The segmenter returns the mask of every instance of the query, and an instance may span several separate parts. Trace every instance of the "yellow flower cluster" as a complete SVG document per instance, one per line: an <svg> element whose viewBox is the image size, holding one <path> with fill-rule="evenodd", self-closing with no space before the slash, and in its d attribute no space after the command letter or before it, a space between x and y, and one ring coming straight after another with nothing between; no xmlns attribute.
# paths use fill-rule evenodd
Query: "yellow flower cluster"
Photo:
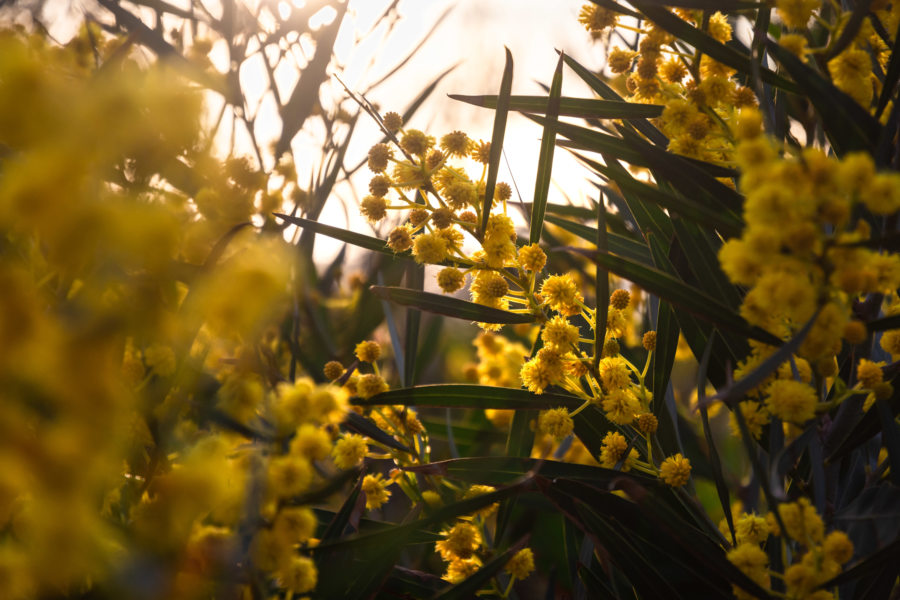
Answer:
<svg viewBox="0 0 900 600"><path fill-rule="evenodd" d="M728 559L743 572L765 589L770 589L769 556L759 547L771 536L781 537L784 544L796 544L796 550L789 555L792 559L784 564L782 571L788 597L805 600L822 600L835 597L833 593L825 589L819 589L821 585L841 573L842 567L854 556L853 544L844 532L835 530L826 535L823 520L805 497L795 501L778 505L778 514L786 531L782 531L774 514L768 513L765 518L753 514L741 513L739 508L734 516L735 530L738 545L728 553ZM752 594L735 587L735 595L739 598L754 598ZM720 527L727 536L727 528L724 518Z"/></svg>

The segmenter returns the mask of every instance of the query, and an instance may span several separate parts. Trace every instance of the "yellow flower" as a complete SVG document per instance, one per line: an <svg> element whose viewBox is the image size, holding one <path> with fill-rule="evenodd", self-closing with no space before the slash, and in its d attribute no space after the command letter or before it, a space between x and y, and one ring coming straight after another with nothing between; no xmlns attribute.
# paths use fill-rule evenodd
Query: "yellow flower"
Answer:
<svg viewBox="0 0 900 600"><path fill-rule="evenodd" d="M332 449L332 444L330 436L322 429L310 423L304 423L299 428L290 444L290 453L303 456L311 460L319 460L323 459L329 455Z"/></svg>
<svg viewBox="0 0 900 600"><path fill-rule="evenodd" d="M624 436L618 432L610 431L606 435L602 441L601 448L600 463L604 468L611 469L620 461L628 445L628 443ZM624 463L622 469L624 471L629 471L633 460L637 458L637 453L633 448Z"/></svg>
<svg viewBox="0 0 900 600"><path fill-rule="evenodd" d="M403 121L402 116L395 112L391 111L383 114L382 120L385 127L390 133L396 133L402 126Z"/></svg>
<svg viewBox="0 0 900 600"><path fill-rule="evenodd" d="M279 497L290 497L298 495L305 491L312 480L313 474L312 468L307 458L291 455L286 455L271 459L268 468L268 480L270 490Z"/></svg>
<svg viewBox="0 0 900 600"><path fill-rule="evenodd" d="M611 10L594 4L587 4L582 6L578 17L578 21L583 24L588 31L592 34L599 34L607 29L615 26L617 22L618 14Z"/></svg>
<svg viewBox="0 0 900 600"><path fill-rule="evenodd" d="M317 583L317 570L314 561L307 557L294 555L286 566L279 571L279 580L282 587L296 593L304 593L313 590Z"/></svg>
<svg viewBox="0 0 900 600"><path fill-rule="evenodd" d="M818 398L815 389L805 383L792 380L775 380L769 387L767 391L766 405L769 412L784 421L798 424L802 424L811 419L815 416L815 408Z"/></svg>
<svg viewBox="0 0 900 600"><path fill-rule="evenodd" d="M401 148L410 154L419 155L423 155L434 145L435 141L433 137L427 135L419 130L411 129L406 131L400 140L400 144Z"/></svg>
<svg viewBox="0 0 900 600"><path fill-rule="evenodd" d="M448 255L448 245L446 239L436 234L430 233L422 233L414 238L413 243L413 254L417 262L422 263L441 263Z"/></svg>
<svg viewBox="0 0 900 600"><path fill-rule="evenodd" d="M557 439L561 439L566 437L571 434L574 426L572 419L569 415L567 408L561 408L552 409L541 412L538 420L538 429L542 432L552 436Z"/></svg>
<svg viewBox="0 0 900 600"><path fill-rule="evenodd" d="M443 136L440 142L441 148L451 156L462 158L468 155L471 148L472 142L464 132L456 130Z"/></svg>
<svg viewBox="0 0 900 600"><path fill-rule="evenodd" d="M823 543L823 549L827 557L839 564L843 564L849 561L853 557L854 547L848 536L844 532L835 530L828 534Z"/></svg>
<svg viewBox="0 0 900 600"><path fill-rule="evenodd" d="M323 373L329 381L333 381L339 378L344 372L344 366L338 361L328 361L323 368Z"/></svg>
<svg viewBox="0 0 900 600"><path fill-rule="evenodd" d="M490 142L480 141L477 143L473 143L470 152L471 158L481 163L486 165L490 162L491 144Z"/></svg>
<svg viewBox="0 0 900 600"><path fill-rule="evenodd" d="M636 426L642 433L651 435L657 431L658 425L658 420L656 416L651 413L641 413L636 418Z"/></svg>
<svg viewBox="0 0 900 600"><path fill-rule="evenodd" d="M897 360L900 356L900 330L896 329L892 330L886 331L882 334L879 344L881 348L892 356L892 360Z"/></svg>
<svg viewBox="0 0 900 600"><path fill-rule="evenodd" d="M737 407L741 412L751 436L755 439L759 439L762 434L763 429L770 421L770 416L766 409L757 401L750 400L740 402ZM740 429L736 419L732 413L729 421L730 429L733 435L737 436L741 435Z"/></svg>
<svg viewBox="0 0 900 600"><path fill-rule="evenodd" d="M347 434L335 443L332 453L335 465L341 469L348 469L360 464L368 451L366 440L362 436L355 434Z"/></svg>
<svg viewBox="0 0 900 600"><path fill-rule="evenodd" d="M379 221L385 217L387 212L387 203L384 197L380 197L372 195L367 195L362 199L360 206L361 214L367 218L372 223Z"/></svg>
<svg viewBox="0 0 900 600"><path fill-rule="evenodd" d="M371 147L368 153L367 165L370 170L376 173L381 173L386 169L389 159L391 158L392 152L389 146L383 143L378 143Z"/></svg>
<svg viewBox="0 0 900 600"><path fill-rule="evenodd" d="M295 507L287 506L280 509L273 523L272 530L276 537L286 543L291 545L308 541L315 533L317 522L315 515L312 510L306 507Z"/></svg>
<svg viewBox="0 0 900 600"><path fill-rule="evenodd" d="M542 249L536 244L523 246L519 249L518 260L519 264L524 270L531 271L536 273L541 271L544 267L546 263L546 255Z"/></svg>
<svg viewBox="0 0 900 600"><path fill-rule="evenodd" d="M367 399L384 392L388 390L388 386L383 377L377 374L365 374L360 376L356 383L357 395L363 399Z"/></svg>
<svg viewBox="0 0 900 600"><path fill-rule="evenodd" d="M520 373L522 383L528 390L538 394L542 394L545 388L561 379L564 375L564 366L561 355L557 352L549 348L542 348L537 355L522 366Z"/></svg>
<svg viewBox="0 0 900 600"><path fill-rule="evenodd" d="M824 524L814 508L807 498L800 498L797 502L789 503L784 503L778 506L778 512L784 524L787 535L807 547L811 543L821 543L824 535Z"/></svg>
<svg viewBox="0 0 900 600"><path fill-rule="evenodd" d="M784 22L790 27L796 29L805 29L810 18L814 10L820 6L820 0L776 0L776 6L777 12Z"/></svg>
<svg viewBox="0 0 900 600"><path fill-rule="evenodd" d="M631 300L629 292L624 289L617 289L610 295L610 306L619 310L623 310L627 308Z"/></svg>
<svg viewBox="0 0 900 600"><path fill-rule="evenodd" d="M435 545L437 550L441 555L444 561L451 561L457 559L470 559L481 544L481 535L476 526L466 522L459 522L450 529L443 532L445 539L438 541Z"/></svg>
<svg viewBox="0 0 900 600"><path fill-rule="evenodd" d="M738 544L748 543L753 544L759 544L767 539L769 532L769 527L765 518L755 514L743 514L735 523L735 531Z"/></svg>
<svg viewBox="0 0 900 600"><path fill-rule="evenodd" d="M526 579L535 569L533 553L530 548L523 548L514 555L505 566L504 569L510 576L516 579Z"/></svg>
<svg viewBox="0 0 900 600"><path fill-rule="evenodd" d="M380 472L374 475L366 475L363 480L362 489L366 497L366 508L370 510L379 508L388 501L391 492L385 488L391 483L385 480Z"/></svg>
<svg viewBox="0 0 900 600"><path fill-rule="evenodd" d="M725 15L718 11L710 17L708 25L708 33L715 39L720 42L724 43L732 39L732 28Z"/></svg>
<svg viewBox="0 0 900 600"><path fill-rule="evenodd" d="M463 273L454 267L446 267L437 274L437 281L440 288L446 293L452 293L457 291L462 288L465 283L465 277Z"/></svg>
<svg viewBox="0 0 900 600"><path fill-rule="evenodd" d="M476 555L469 559L464 560L458 558L451 560L447 567L447 571L442 578L452 583L458 583L475 574L481 566L481 562Z"/></svg>
<svg viewBox="0 0 900 600"><path fill-rule="evenodd" d="M691 469L690 461L679 453L666 458L660 466L660 478L668 485L674 487L679 487L685 485L688 481L690 477Z"/></svg>
<svg viewBox="0 0 900 600"><path fill-rule="evenodd" d="M625 359L620 356L614 356L601 359L598 366L599 374L604 387L608 391L627 388L631 383L631 372Z"/></svg>
<svg viewBox="0 0 900 600"><path fill-rule="evenodd" d="M541 289L541 295L545 303L562 314L569 316L580 313L578 304L583 298L574 279L569 275L551 275L544 280Z"/></svg>
<svg viewBox="0 0 900 600"><path fill-rule="evenodd" d="M883 373L882 368L884 364L882 361L877 363L867 359L860 359L857 368L857 379L865 389L873 389L883 381Z"/></svg>
<svg viewBox="0 0 900 600"><path fill-rule="evenodd" d="M635 417L641 410L640 403L637 398L630 390L622 388L617 388L610 391L602 397L601 404L607 418L612 422L619 425L627 425L632 423Z"/></svg>
<svg viewBox="0 0 900 600"><path fill-rule="evenodd" d="M412 245L411 231L409 227L405 226L399 226L392 230L388 237L387 244L393 251L398 253L408 250Z"/></svg>
<svg viewBox="0 0 900 600"><path fill-rule="evenodd" d="M355 354L360 361L363 362L373 363L381 356L381 347L376 341L364 341L357 344L355 348Z"/></svg>
<svg viewBox="0 0 900 600"><path fill-rule="evenodd" d="M634 60L638 56L638 52L623 49L619 47L614 47L609 53L607 63L611 72L615 74L619 74L624 73L630 70Z"/></svg>

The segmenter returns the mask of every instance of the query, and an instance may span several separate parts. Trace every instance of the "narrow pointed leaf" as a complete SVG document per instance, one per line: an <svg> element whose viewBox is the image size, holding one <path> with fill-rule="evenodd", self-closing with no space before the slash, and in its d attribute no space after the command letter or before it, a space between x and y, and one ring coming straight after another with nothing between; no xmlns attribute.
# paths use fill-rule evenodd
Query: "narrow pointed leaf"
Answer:
<svg viewBox="0 0 900 600"><path fill-rule="evenodd" d="M530 314L520 314L484 306L449 296L405 288L388 286L371 286L370 290L377 296L399 304L427 312L437 313L446 316L477 322L502 324L525 323L535 322L535 316Z"/></svg>
<svg viewBox="0 0 900 600"><path fill-rule="evenodd" d="M877 120L848 95L841 91L822 75L814 70L790 52L774 42L770 42L767 49L791 75L797 83L803 95L810 100L818 113L824 128L839 155L843 155L852 151L865 151L871 154L877 146L881 131L881 127Z"/></svg>
<svg viewBox="0 0 900 600"><path fill-rule="evenodd" d="M571 56L565 55L564 60L569 67L592 89L604 99L609 101L624 102L624 99L617 93L605 82L594 73L573 59ZM629 124L644 135L652 142L661 147L666 147L668 143L668 138L657 128L645 119L634 119L629 121Z"/></svg>
<svg viewBox="0 0 900 600"><path fill-rule="evenodd" d="M543 410L549 408L564 407L575 409L584 402L577 397L562 394L546 393L538 395L523 389L498 387L470 384L436 384L397 389L382 393L365 400L355 398L351 401L360 405L389 405L422 406L450 408L460 408L534 410Z"/></svg>
<svg viewBox="0 0 900 600"><path fill-rule="evenodd" d="M419 466L405 467L404 470L448 477L472 483L486 482L492 485L504 485L532 472L551 479L562 478L587 482L597 486L607 485L613 481L622 477L634 479L646 485L659 485L656 478L633 471L626 473L596 466L522 457L490 456L455 459L442 461Z"/></svg>
<svg viewBox="0 0 900 600"><path fill-rule="evenodd" d="M344 242L369 250L390 256L404 257L412 259L412 255L408 251L403 253L395 253L387 246L385 241L375 237L335 227L312 220L278 213L272 213L277 217L289 223Z"/></svg>
<svg viewBox="0 0 900 600"><path fill-rule="evenodd" d="M631 3L659 27L675 36L676 39L682 40L716 60L732 68L745 75L750 75L754 69L750 56L716 40L707 33L693 26L667 9L646 0L636 0ZM793 82L766 68L758 67L760 80L784 90L793 92L797 92L801 89Z"/></svg>
<svg viewBox="0 0 900 600"><path fill-rule="evenodd" d="M561 97L557 115L585 118L604 119L621 119L654 118L661 116L664 107L660 105L646 104L639 104L622 101ZM540 96L511 96L509 108L514 111L539 114L547 114L548 104L548 97ZM449 94L450 98L477 106L488 108L495 108L497 104L497 95L467 95ZM566 59L565 55L561 53L561 59Z"/></svg>
<svg viewBox="0 0 900 600"><path fill-rule="evenodd" d="M608 252L645 264L651 264L650 254L646 245L617 234L607 232ZM589 226L552 215L545 215L545 221L564 229L584 240L595 243L597 239L597 229Z"/></svg>
<svg viewBox="0 0 900 600"><path fill-rule="evenodd" d="M348 411L344 426L349 430L368 437L380 443L403 452L408 453L413 452L408 447L394 439L394 437L383 431L372 421L352 411Z"/></svg>
<svg viewBox="0 0 900 600"><path fill-rule="evenodd" d="M490 157L485 188L485 194L480 231L481 237L484 236L491 210L496 183L498 176L507 119L508 115L513 73L513 61L511 53L508 48L505 48L506 60L501 82L495 114L491 143Z"/></svg>
<svg viewBox="0 0 900 600"><path fill-rule="evenodd" d="M773 345L783 344L782 340L760 328L749 324L736 312L711 297L701 290L689 285L673 276L658 269L637 263L621 257L571 247L569 250L586 256L594 260L598 266L637 284L644 289L701 318L721 327L747 337Z"/></svg>
<svg viewBox="0 0 900 600"><path fill-rule="evenodd" d="M544 219L545 209L548 199L555 145L556 135L554 126L558 121L562 80L563 54L561 54L553 77L549 96L547 100L546 109L547 122L543 131L539 156L530 225L530 243L535 244L540 241Z"/></svg>

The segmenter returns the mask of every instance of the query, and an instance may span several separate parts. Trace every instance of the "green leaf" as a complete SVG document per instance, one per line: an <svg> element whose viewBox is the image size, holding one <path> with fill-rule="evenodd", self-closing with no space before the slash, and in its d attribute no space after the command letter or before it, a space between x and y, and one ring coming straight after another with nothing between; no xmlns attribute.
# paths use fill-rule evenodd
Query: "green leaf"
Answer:
<svg viewBox="0 0 900 600"><path fill-rule="evenodd" d="M552 81L550 92L546 106L547 124L543 131L539 156L532 210L530 222L530 244L536 244L540 241L551 178L556 136L554 127L558 120L562 80L563 54L561 54Z"/></svg>
<svg viewBox="0 0 900 600"><path fill-rule="evenodd" d="M738 307L741 303L742 297L739 291L726 277L719 264L717 258L718 248L721 243L714 232L709 232L698 226L680 219L673 219L672 222L678 242L693 273L698 281L704 282L705 288L719 300L730 307ZM716 240L716 247L712 240Z"/></svg>
<svg viewBox="0 0 900 600"><path fill-rule="evenodd" d="M536 394L523 389L466 384L436 384L397 389L382 393L365 400L354 398L351 402L361 405L395 405L458 408L534 410L562 407L573 409L581 405L584 401L574 396L550 393Z"/></svg>
<svg viewBox="0 0 900 600"><path fill-rule="evenodd" d="M594 91L603 98L609 101L624 102L623 98L606 83L595 74L566 54L563 61ZM668 138L657 128L645 119L630 119L628 123L647 137L650 141L659 146L664 147L668 146Z"/></svg>
<svg viewBox="0 0 900 600"><path fill-rule="evenodd" d="M344 242L369 250L394 257L413 258L409 251L402 253L395 253L387 246L385 241L378 238L328 225L309 219L277 213L273 213L273 215L289 223Z"/></svg>
<svg viewBox="0 0 900 600"><path fill-rule="evenodd" d="M782 364L789 360L797 351L818 317L821 309L819 309L799 331L787 343L779 341L780 347L743 378L722 389L710 399L710 402L720 400L732 407L753 389L758 386Z"/></svg>
<svg viewBox="0 0 900 600"><path fill-rule="evenodd" d="M485 193L481 224L479 229L481 238L483 238L491 211L496 183L498 176L509 106L513 73L513 60L509 49L505 48L506 59L496 108L492 135L490 157L485 185Z"/></svg>
<svg viewBox="0 0 900 600"><path fill-rule="evenodd" d="M370 289L375 295L393 302L419 310L440 314L446 316L478 322L503 324L530 323L535 321L535 316L531 314L521 314L493 308L466 301L450 296L392 286L371 286Z"/></svg>
<svg viewBox="0 0 900 600"><path fill-rule="evenodd" d="M407 387L415 385L416 366L419 350L418 342L421 317L421 311L407 311L404 350L403 385ZM407 268L407 286L416 290L422 290L424 286L424 265L409 264Z"/></svg>
<svg viewBox="0 0 900 600"><path fill-rule="evenodd" d="M607 231L608 250L612 253L645 264L651 264L651 258L646 245L623 236ZM552 215L546 215L544 220L592 243L596 243L598 229Z"/></svg>
<svg viewBox="0 0 900 600"><path fill-rule="evenodd" d="M630 193L644 201L655 204L664 209L672 211L689 220L699 224L714 228L727 237L733 237L740 236L744 226L742 220L733 213L709 207L678 194L667 192L659 187L642 182L619 170L612 169L586 158L582 158L583 162L599 173L616 183L623 193Z"/></svg>
<svg viewBox="0 0 900 600"><path fill-rule="evenodd" d="M713 58L745 75L750 76L757 68L761 80L786 91L799 92L800 90L796 84L768 69L752 65L751 57L740 52L735 49L716 40L707 33L693 26L665 8L647 0L636 0L630 3L642 12L659 27Z"/></svg>
<svg viewBox="0 0 900 600"><path fill-rule="evenodd" d="M867 330L871 333L874 332L895 329L900 329L900 314L883 317L866 323Z"/></svg>
<svg viewBox="0 0 900 600"><path fill-rule="evenodd" d="M584 118L605 119L621 119L654 118L661 116L664 107L659 105L645 104L639 104L623 101L561 97L558 111L558 115ZM515 111L539 114L548 114L548 97L540 96L521 95L511 96L509 108ZM450 98L477 106L488 108L495 108L497 104L497 95L465 95L449 94ZM561 60L566 59L565 55L560 53Z"/></svg>
<svg viewBox="0 0 900 600"><path fill-rule="evenodd" d="M768 48L770 52L792 76L800 88L799 93L810 100L818 113L824 128L836 152L840 156L853 151L863 151L873 154L881 133L881 126L867 110L862 107L852 98L836 87L821 74L811 68L793 54L776 43L770 41Z"/></svg>
<svg viewBox="0 0 900 600"><path fill-rule="evenodd" d="M473 483L485 483L489 485L505 485L530 473L551 479L562 478L587 482L593 485L606 485L622 477L634 479L648 485L659 485L656 478L636 472L625 473L596 466L521 457L499 456L489 456L454 459L436 462L421 466L405 467L408 471L447 477Z"/></svg>
<svg viewBox="0 0 900 600"><path fill-rule="evenodd" d="M637 284L644 289L662 298L700 318L744 336L773 345L779 345L783 343L781 339L758 327L748 324L739 314L702 291L661 270L620 257L577 248L569 248L569 250L583 255L594 260L598 266Z"/></svg>
<svg viewBox="0 0 900 600"><path fill-rule="evenodd" d="M344 426L349 430L368 437L382 444L406 453L410 453L413 451L399 442L392 436L382 430L372 421L352 411L348 411Z"/></svg>

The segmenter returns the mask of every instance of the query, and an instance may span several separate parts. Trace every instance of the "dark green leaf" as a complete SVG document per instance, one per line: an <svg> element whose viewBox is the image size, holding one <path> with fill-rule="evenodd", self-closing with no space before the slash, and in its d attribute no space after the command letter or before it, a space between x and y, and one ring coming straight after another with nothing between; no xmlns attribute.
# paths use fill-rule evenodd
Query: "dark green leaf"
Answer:
<svg viewBox="0 0 900 600"><path fill-rule="evenodd" d="M395 253L387 246L385 241L374 237L320 223L309 219L277 213L272 213L277 217L299 227L306 228L318 233L350 244L393 257L402 257L412 259L412 255L408 251L403 253Z"/></svg>
<svg viewBox="0 0 900 600"><path fill-rule="evenodd" d="M374 422L352 411L348 411L344 426L349 430L368 437L380 443L403 452L408 453L413 452L409 448L394 439L394 437L381 430Z"/></svg>
<svg viewBox="0 0 900 600"><path fill-rule="evenodd" d="M353 403L361 405L398 405L455 408L538 410L561 407L575 409L584 402L575 396L547 393L538 395L523 389L467 384L436 384L388 391L365 400L354 398Z"/></svg>
<svg viewBox="0 0 900 600"><path fill-rule="evenodd" d="M663 271L620 257L577 248L570 248L569 250L586 256L594 260L598 266L637 284L649 292L662 298L700 318L744 336L773 345L782 345L782 340L760 328L749 324L736 312L711 297L703 291L692 286Z"/></svg>
<svg viewBox="0 0 900 600"><path fill-rule="evenodd" d="M377 296L405 306L428 312L432 312L446 316L478 322L503 324L522 323L530 323L535 321L535 316L530 314L520 314L493 308L466 301L450 296L397 287L385 286L371 286L370 290Z"/></svg>
<svg viewBox="0 0 900 600"><path fill-rule="evenodd" d="M750 56L742 53L714 39L707 33L693 26L667 9L646 0L636 0L630 3L643 13L659 27L675 36L676 39L682 40L716 60L732 68L745 75L749 76L754 69ZM759 68L760 79L781 89L793 92L799 92L798 86L794 83L766 68Z"/></svg>
<svg viewBox="0 0 900 600"><path fill-rule="evenodd" d="M513 73L513 60L509 49L505 47L506 60L501 82L495 114L491 143L490 160L489 159L487 178L485 184L485 195L481 222L479 230L482 238L486 229L492 206L495 187L498 176L509 106Z"/></svg>
<svg viewBox="0 0 900 600"><path fill-rule="evenodd" d="M659 105L645 104L639 104L622 101L561 97L558 115L586 118L614 119L655 118L660 116L664 107ZM547 114L548 98L543 96L510 96L510 110L539 114ZM465 95L449 94L450 98L485 108L495 108L497 103L497 95L469 96ZM565 58L565 54L561 54L561 59Z"/></svg>
<svg viewBox="0 0 900 600"><path fill-rule="evenodd" d="M821 74L814 70L793 54L776 43L770 42L768 46L769 51L784 67L791 75L801 89L801 93L810 100L821 118L822 124L839 156L854 151L874 152L881 134L881 126L867 110L862 107L852 98L840 90Z"/></svg>
<svg viewBox="0 0 900 600"><path fill-rule="evenodd" d="M543 131L539 156L532 210L530 222L530 232L529 241L533 244L540 242L541 234L550 185L556 136L554 127L558 120L562 80L563 56L561 53L552 81L550 92L546 105L547 124Z"/></svg>
<svg viewBox="0 0 900 600"><path fill-rule="evenodd" d="M651 264L650 254L645 244L630 239L624 236L607 232L608 250L612 253L645 264ZM552 215L546 215L545 220L589 242L596 243L598 229Z"/></svg>
<svg viewBox="0 0 900 600"><path fill-rule="evenodd" d="M871 333L872 332L883 331L893 329L900 329L900 315L892 315L877 319L866 323L867 330Z"/></svg>

